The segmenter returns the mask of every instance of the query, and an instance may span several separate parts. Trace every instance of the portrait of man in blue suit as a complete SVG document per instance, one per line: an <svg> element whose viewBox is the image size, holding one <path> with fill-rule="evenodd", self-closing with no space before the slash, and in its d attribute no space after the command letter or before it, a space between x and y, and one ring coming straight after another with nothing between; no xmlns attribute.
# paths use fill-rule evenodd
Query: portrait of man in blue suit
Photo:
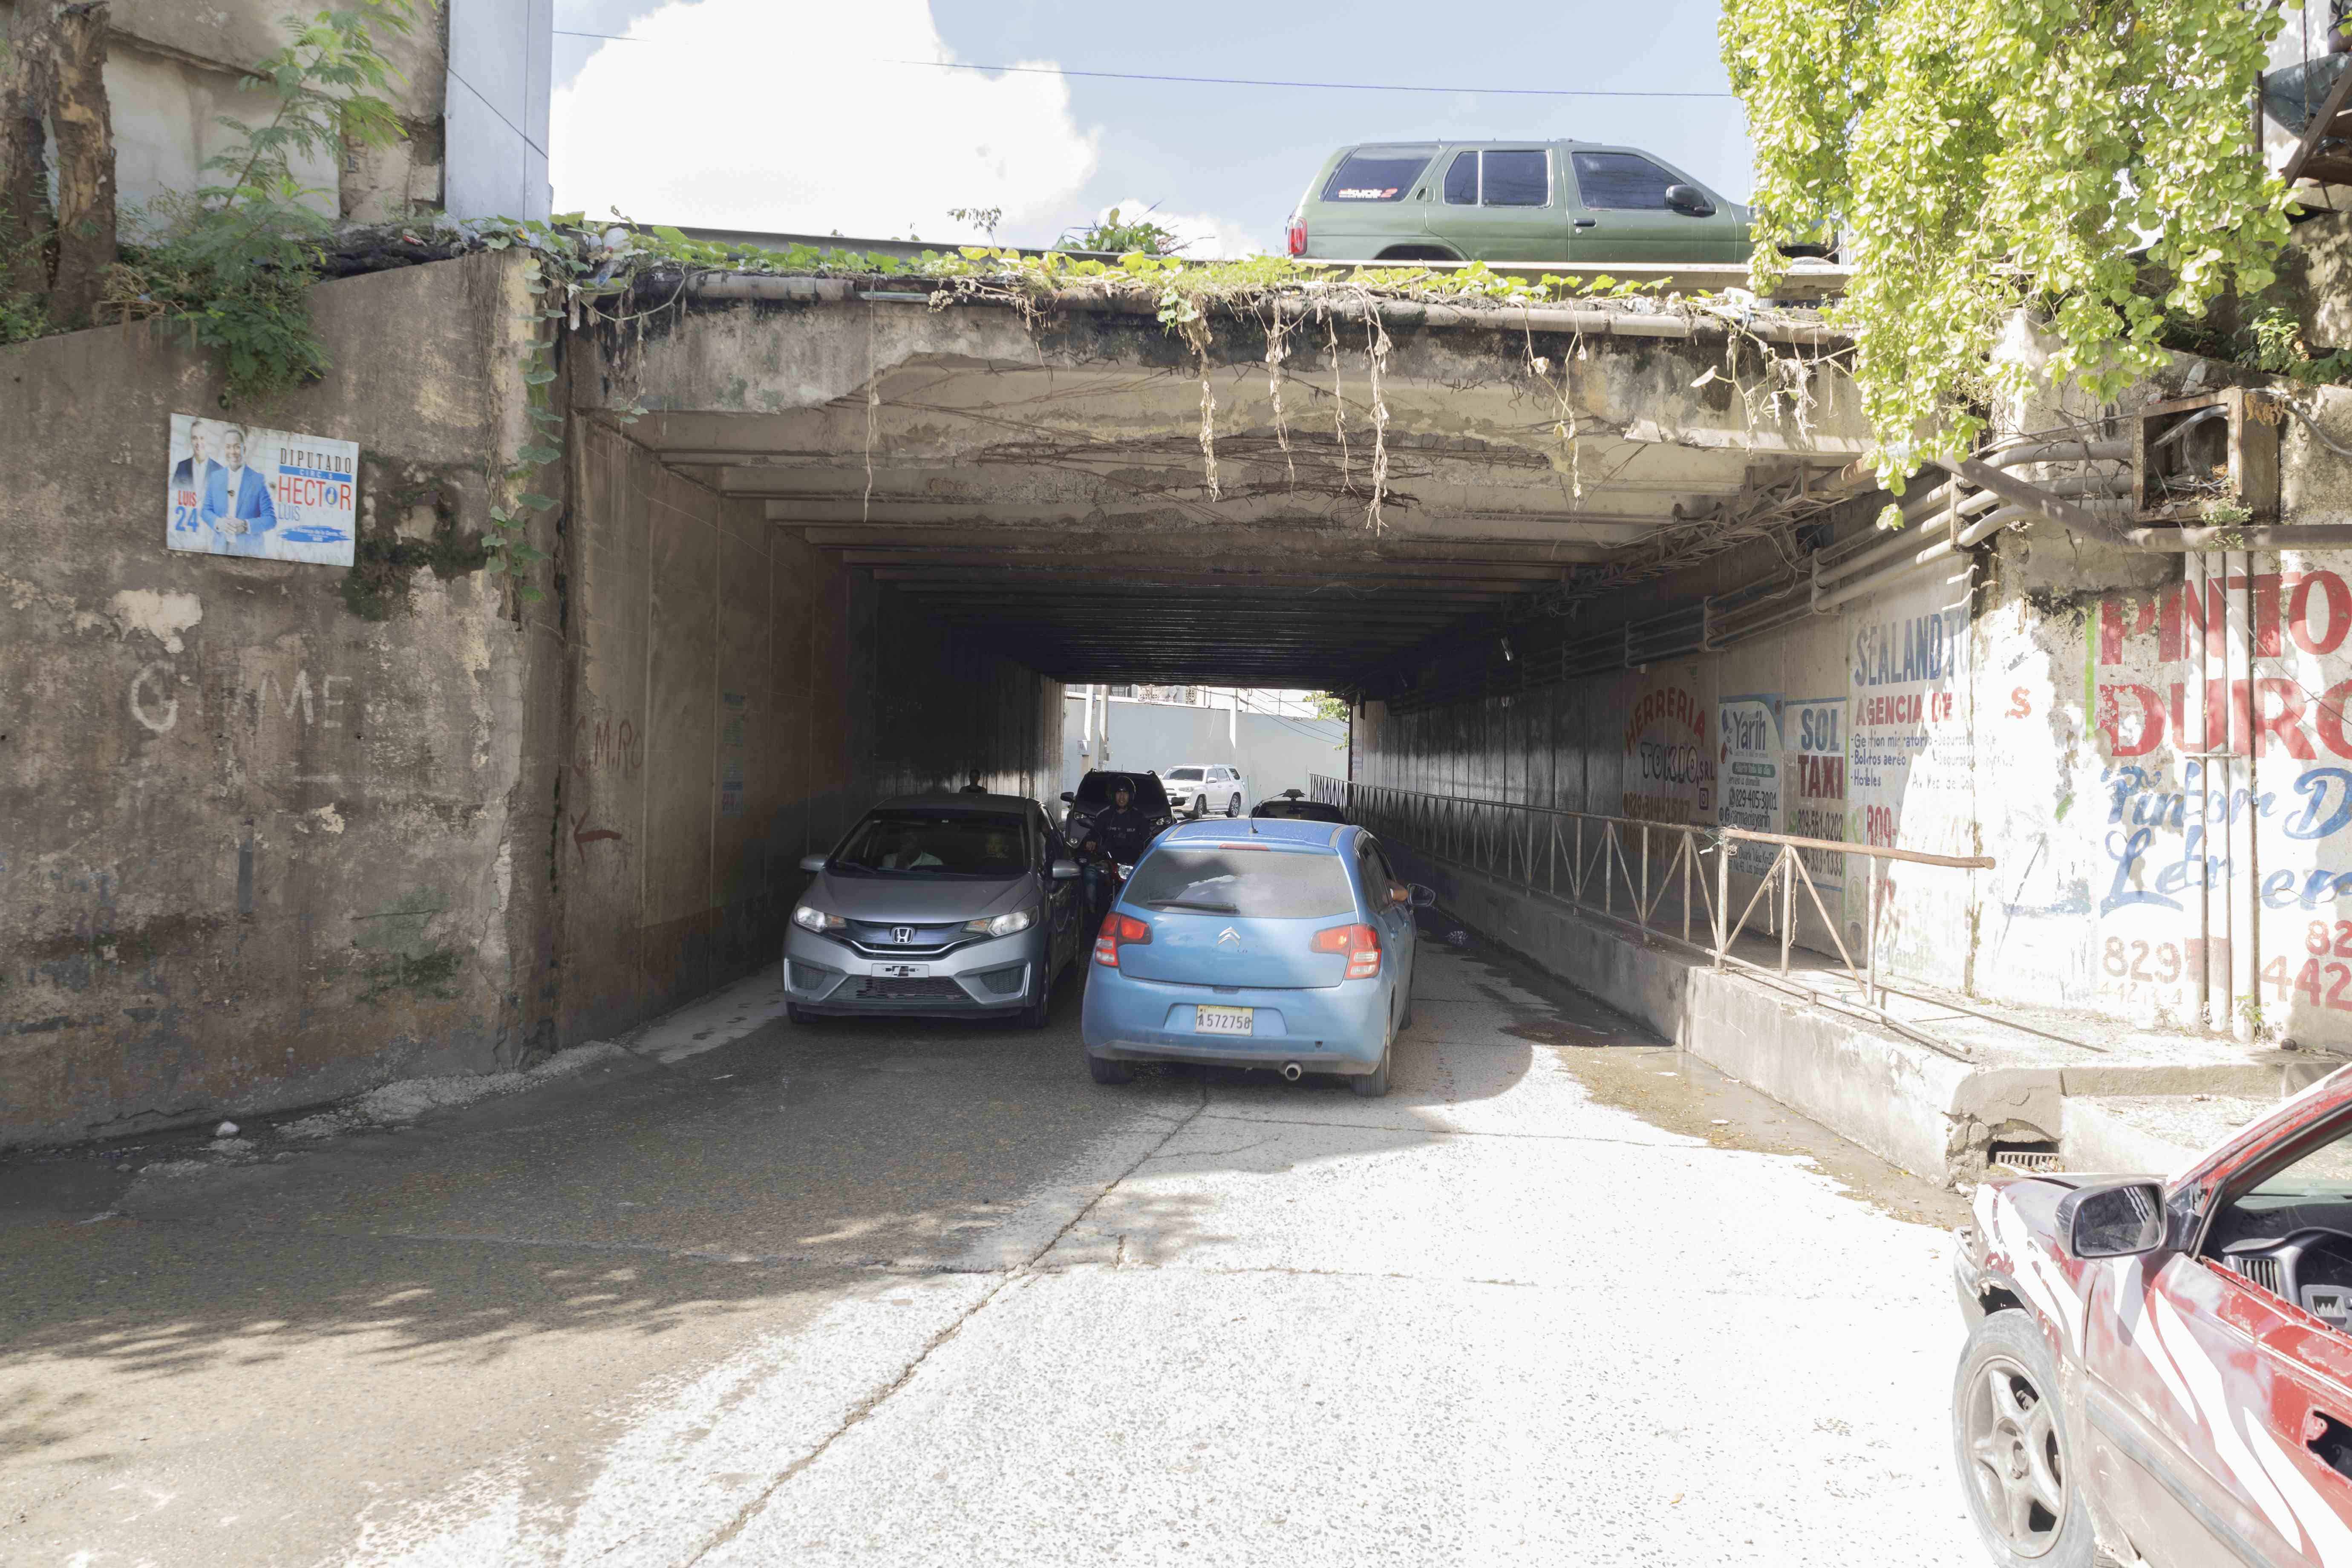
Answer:
<svg viewBox="0 0 2352 1568"><path fill-rule="evenodd" d="M199 519L220 538L222 552L247 556L267 554L266 534L277 525L276 510L266 481L245 463L244 429L232 425L220 427L224 462L210 470Z"/></svg>
<svg viewBox="0 0 2352 1568"><path fill-rule="evenodd" d="M176 532L197 532L204 529L199 513L213 475L220 470L220 464L211 458L212 422L197 418L189 426L190 455L179 460L170 474L173 529Z"/></svg>

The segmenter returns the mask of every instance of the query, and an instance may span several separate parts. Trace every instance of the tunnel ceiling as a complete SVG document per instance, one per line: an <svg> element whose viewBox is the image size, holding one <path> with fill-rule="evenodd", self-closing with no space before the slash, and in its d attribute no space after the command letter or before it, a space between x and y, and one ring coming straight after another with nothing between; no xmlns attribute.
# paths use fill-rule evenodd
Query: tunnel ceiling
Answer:
<svg viewBox="0 0 2352 1568"><path fill-rule="evenodd" d="M1850 383L1821 367L1774 374L1751 339L1736 384L1724 340L1595 337L1521 328L1394 329L1376 384L1364 325L1301 324L1283 345L1279 394L1268 371L1265 331L1229 332L1198 354L1151 321L1087 319L1039 333L1015 312L846 303L834 309L731 310L691 317L667 339L604 374L653 407L626 432L681 475L760 506L768 521L1056 678L1359 689L1370 674L1451 627L1523 612L1549 595L1643 594L1640 579L1822 504L1824 481L1864 448ZM1799 386L1803 402L1769 394L1779 384Z"/></svg>

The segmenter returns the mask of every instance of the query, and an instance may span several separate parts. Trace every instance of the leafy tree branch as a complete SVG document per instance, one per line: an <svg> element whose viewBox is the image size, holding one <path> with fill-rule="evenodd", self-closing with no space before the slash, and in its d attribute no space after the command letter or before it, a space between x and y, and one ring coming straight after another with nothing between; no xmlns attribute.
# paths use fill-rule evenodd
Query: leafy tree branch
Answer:
<svg viewBox="0 0 2352 1568"><path fill-rule="evenodd" d="M2255 294L2273 280L2273 258L2286 237L2287 191L2262 162L2252 132L2251 100L2281 13L2238 0L1726 0L1719 37L1733 86L1747 107L1758 164L1755 272L1767 288L1783 267L1775 248L1825 223L1841 229L1855 272L1850 292L1831 315L1856 334L1855 374L1878 444L1873 460L1890 477L1969 447L1984 427L1989 395L2028 391L2023 366L1988 360L2012 311L2031 310L2057 344L2045 374L2107 398L2161 363L2167 315L2197 319L2225 289Z"/></svg>

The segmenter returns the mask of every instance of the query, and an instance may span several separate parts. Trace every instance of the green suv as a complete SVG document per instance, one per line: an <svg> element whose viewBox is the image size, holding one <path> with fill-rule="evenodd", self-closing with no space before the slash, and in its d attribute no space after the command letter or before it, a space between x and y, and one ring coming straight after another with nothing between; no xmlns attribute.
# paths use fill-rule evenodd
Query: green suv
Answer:
<svg viewBox="0 0 2352 1568"><path fill-rule="evenodd" d="M1724 199L1656 156L1635 149L1562 141L1545 142L1408 142L1367 144L1342 149L1320 170L1288 223L1288 253L1305 258L1567 263L1744 263L1749 259L1748 208Z"/></svg>

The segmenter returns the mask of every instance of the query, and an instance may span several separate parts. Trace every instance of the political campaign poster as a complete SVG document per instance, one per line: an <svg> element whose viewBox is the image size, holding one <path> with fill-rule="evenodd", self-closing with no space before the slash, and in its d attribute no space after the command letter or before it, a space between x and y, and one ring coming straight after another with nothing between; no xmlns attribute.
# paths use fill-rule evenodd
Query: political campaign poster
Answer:
<svg viewBox="0 0 2352 1568"><path fill-rule="evenodd" d="M1782 833L1782 791L1781 697L1775 694L1727 697L1719 701L1717 731L1722 825L1769 833ZM1779 851L1776 846L1736 839L1733 848L1732 869L1759 878L1769 873Z"/></svg>
<svg viewBox="0 0 2352 1568"><path fill-rule="evenodd" d="M218 417L177 413L171 416L167 495L167 546L175 551L342 566L354 563L358 446L354 442L254 426Z"/></svg>

